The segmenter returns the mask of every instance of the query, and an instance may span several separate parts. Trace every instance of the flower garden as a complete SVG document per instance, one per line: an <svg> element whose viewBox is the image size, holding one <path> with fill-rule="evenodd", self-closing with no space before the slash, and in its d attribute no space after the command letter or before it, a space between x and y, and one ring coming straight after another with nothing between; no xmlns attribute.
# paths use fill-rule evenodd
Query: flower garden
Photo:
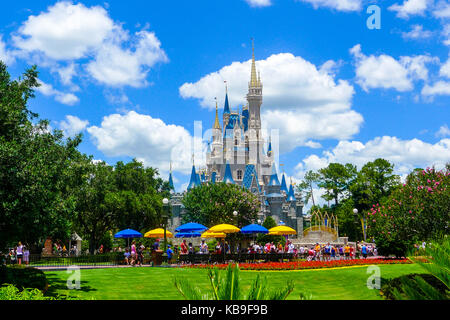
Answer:
<svg viewBox="0 0 450 320"><path fill-rule="evenodd" d="M341 260L319 261L304 261L282 262L254 263L245 263L239 264L239 270L259 270L268 271L297 270L313 269L334 268L357 266L393 264L408 264L413 263L407 259L352 259L350 260ZM211 265L207 264L198 264L194 265L185 265L184 268L201 268L206 269L211 268ZM226 269L229 264L217 264L213 266L222 269Z"/></svg>

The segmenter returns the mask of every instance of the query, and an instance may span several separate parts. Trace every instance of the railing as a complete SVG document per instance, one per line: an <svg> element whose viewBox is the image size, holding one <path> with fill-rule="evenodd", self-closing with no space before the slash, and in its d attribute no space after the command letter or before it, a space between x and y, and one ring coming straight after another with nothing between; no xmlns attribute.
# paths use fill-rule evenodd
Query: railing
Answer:
<svg viewBox="0 0 450 320"><path fill-rule="evenodd" d="M122 263L124 259L124 252L115 252L113 253L109 253L93 255L65 256L58 256L52 255L50 256L38 254L30 254L28 258L28 265L37 267L48 266L69 266L73 265L84 266L98 266L117 265ZM10 259L6 259L6 264L11 264L13 263ZM26 265L26 259L22 258L22 264ZM17 264L17 260L13 262Z"/></svg>

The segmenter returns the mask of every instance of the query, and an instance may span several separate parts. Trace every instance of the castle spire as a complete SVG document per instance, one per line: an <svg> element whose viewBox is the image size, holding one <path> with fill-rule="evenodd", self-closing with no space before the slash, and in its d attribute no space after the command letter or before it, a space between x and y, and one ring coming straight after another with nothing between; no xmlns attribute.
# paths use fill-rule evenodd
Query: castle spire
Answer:
<svg viewBox="0 0 450 320"><path fill-rule="evenodd" d="M215 120L214 124L213 129L219 129L219 130L221 129L219 120L218 115L218 111L217 98L215 98L216 102L216 109Z"/></svg>
<svg viewBox="0 0 450 320"><path fill-rule="evenodd" d="M170 161L170 168L169 179L168 183L169 181L169 186L171 190L175 191L172 175L172 161Z"/></svg>
<svg viewBox="0 0 450 320"><path fill-rule="evenodd" d="M225 98L224 109L223 113L225 114L229 114L230 112L228 97L228 93L226 80L225 82L224 80L226 87L226 94Z"/></svg>
<svg viewBox="0 0 450 320"><path fill-rule="evenodd" d="M251 74L250 87L256 87L258 86L258 82L256 70L255 56L254 53L254 40L252 37L252 59Z"/></svg>

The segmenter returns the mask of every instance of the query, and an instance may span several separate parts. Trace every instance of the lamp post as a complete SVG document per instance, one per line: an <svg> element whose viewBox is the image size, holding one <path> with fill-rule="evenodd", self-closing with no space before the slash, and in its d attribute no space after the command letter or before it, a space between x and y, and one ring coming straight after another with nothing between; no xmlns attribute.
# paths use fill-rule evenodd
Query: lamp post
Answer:
<svg viewBox="0 0 450 320"><path fill-rule="evenodd" d="M365 223L365 219L364 217L360 217L361 225L362 225L362 229L363 233L364 241L366 241L366 236ZM358 216L358 209L354 208L353 211L354 215L357 216Z"/></svg>
<svg viewBox="0 0 450 320"><path fill-rule="evenodd" d="M168 205L169 201L166 197L162 200L163 204L163 213L162 217L164 222L164 243L163 260L165 263L167 260L167 241L166 232L168 216Z"/></svg>

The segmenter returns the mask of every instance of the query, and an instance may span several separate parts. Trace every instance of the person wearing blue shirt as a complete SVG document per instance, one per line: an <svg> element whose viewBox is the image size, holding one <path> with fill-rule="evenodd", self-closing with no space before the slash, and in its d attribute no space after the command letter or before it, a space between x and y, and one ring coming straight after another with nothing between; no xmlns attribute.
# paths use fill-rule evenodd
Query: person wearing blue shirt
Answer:
<svg viewBox="0 0 450 320"><path fill-rule="evenodd" d="M364 243L361 248L361 252L364 258L367 258L367 247Z"/></svg>
<svg viewBox="0 0 450 320"><path fill-rule="evenodd" d="M167 251L166 252L168 257L168 261L169 263L173 255L173 250L171 249L171 245L168 245Z"/></svg>

